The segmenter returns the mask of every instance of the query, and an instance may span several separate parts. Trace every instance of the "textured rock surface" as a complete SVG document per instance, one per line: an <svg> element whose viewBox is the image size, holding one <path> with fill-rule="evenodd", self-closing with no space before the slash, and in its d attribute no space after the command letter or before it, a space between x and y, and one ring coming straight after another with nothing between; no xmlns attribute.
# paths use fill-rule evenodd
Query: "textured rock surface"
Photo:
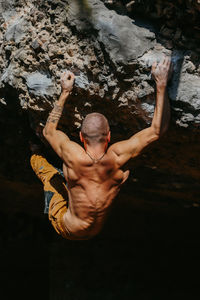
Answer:
<svg viewBox="0 0 200 300"><path fill-rule="evenodd" d="M138 16L142 17L143 16L147 19L156 21L157 26L158 30L157 35L167 47L172 47L177 46L179 47L194 50L200 52L200 44L199 40L200 34L200 4L199 0L174 0L176 1L166 0L161 1L159 0L136 0L132 1L126 0L102 0L109 8L115 9L118 13L123 14L128 14L129 16L138 18Z"/></svg>
<svg viewBox="0 0 200 300"><path fill-rule="evenodd" d="M76 127L80 127L80 122L87 112L89 107L94 110L93 101L94 97L101 102L108 98L111 102L115 101L115 108L123 107L131 117L132 112L145 123L152 116L154 88L150 73L150 65L154 59L160 60L166 54L173 57L175 73L169 93L173 101L172 106L176 112L177 124L184 126L199 124L199 78L200 74L198 54L193 51L167 49L156 40L156 31L138 25L136 21L126 16L118 15L115 11L107 9L102 2L98 0L87 1L48 1L44 3L35 1L29 2L24 6L22 1L10 1L6 4L1 2L1 50L2 56L0 60L0 81L1 91L7 83L17 90L22 108L28 110L30 114L37 110L44 111L43 118L40 122L44 123L53 103L60 93L59 81L61 72L65 69L73 70L77 76L76 84L77 90L74 94L74 100L77 104L74 114L70 116L70 121ZM84 97L85 103L80 107L80 96ZM34 115L35 123L31 125L35 127L39 122ZM115 117L121 121L121 115ZM74 118L78 116L79 121Z"/></svg>
<svg viewBox="0 0 200 300"><path fill-rule="evenodd" d="M1 156L5 158L0 166L1 173L13 180L17 177L21 180L32 180L31 171L28 165L28 139L30 135L29 125L34 130L38 125L43 126L49 112L60 93L60 74L66 69L73 71L76 76L75 88L72 95L67 104L59 125L61 129L77 140L81 121L88 112L97 111L104 113L108 118L112 129L113 141L126 138L150 124L154 109L155 99L154 83L151 77L150 68L153 61L162 59L165 54L171 56L174 64L174 73L169 88L172 110L172 118L171 127L166 137L157 143L137 160L130 162L129 166L133 171L129 183L140 193L142 187L147 194L153 190L157 197L166 197L170 195L171 199L184 199L183 204L191 202L198 206L199 192L199 136L200 114L200 76L198 40L192 48L190 39L186 36L185 49L177 43L173 44L175 38L172 33L161 40L160 28L168 26L168 17L165 18L167 1L158 14L155 5L145 7L144 13L152 10L160 21L159 26L152 25L133 17L132 11L120 13L116 5L106 7L101 0L75 1L60 0L38 1L15 1L0 2L0 52L0 95L2 139L4 139ZM145 6L146 1L135 1L136 11ZM195 23L199 13L198 6L191 6L195 13ZM181 35L186 29L183 25ZM177 19L181 22L184 15ZM5 160L9 153L9 161ZM153 13L148 15L153 18ZM20 147L16 146L20 141Z"/></svg>
<svg viewBox="0 0 200 300"><path fill-rule="evenodd" d="M106 51L109 55L110 59L115 63L119 63L126 64L132 60L136 59L147 51L154 46L155 42L155 35L147 29L136 26L132 20L126 16L121 16L114 12L109 10L105 7L101 1L88 1L88 8L85 8L80 5L80 1L74 1L70 0L69 3L69 7L67 16L70 24L75 25L79 31L90 30L97 30L97 40L104 45Z"/></svg>

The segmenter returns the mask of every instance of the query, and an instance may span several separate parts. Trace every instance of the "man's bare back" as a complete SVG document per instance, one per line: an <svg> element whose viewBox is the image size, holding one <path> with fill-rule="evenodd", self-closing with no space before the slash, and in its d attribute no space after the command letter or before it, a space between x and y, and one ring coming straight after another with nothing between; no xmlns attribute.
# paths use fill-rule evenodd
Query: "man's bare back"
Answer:
<svg viewBox="0 0 200 300"><path fill-rule="evenodd" d="M63 166L63 172L68 185L69 193L69 208L64 217L66 228L71 234L82 237L87 236L87 238L97 234L101 229L113 200L118 193L122 184L128 179L129 171L123 172L119 167L117 160L117 155L112 151L112 147L109 148L107 152L100 161L96 163L88 156L83 148L78 145L76 153L71 155L71 159L70 164L66 165L64 161Z"/></svg>
<svg viewBox="0 0 200 300"><path fill-rule="evenodd" d="M80 138L84 145L84 148L69 139L67 135L57 129L57 126L66 100L73 87L74 79L74 74L70 72L64 74L61 79L62 89L62 93L59 99L55 104L54 108L50 114L43 132L44 136L58 155L63 161L63 170L64 176L67 182L68 190L69 205L62 221L64 225L66 233L66 238L81 239L89 238L97 234L101 229L103 225L114 198L118 193L122 184L126 181L129 175L129 171L124 172L120 169L128 160L135 157L140 154L143 149L156 140L167 130L169 124L170 112L169 101L166 90L170 65L170 60L166 58L158 64L154 63L152 67L152 74L155 80L157 89L155 111L151 126L139 132L128 139L114 144L108 148L108 144L110 140L110 132L107 120L102 114L95 113L88 115L80 133Z"/></svg>

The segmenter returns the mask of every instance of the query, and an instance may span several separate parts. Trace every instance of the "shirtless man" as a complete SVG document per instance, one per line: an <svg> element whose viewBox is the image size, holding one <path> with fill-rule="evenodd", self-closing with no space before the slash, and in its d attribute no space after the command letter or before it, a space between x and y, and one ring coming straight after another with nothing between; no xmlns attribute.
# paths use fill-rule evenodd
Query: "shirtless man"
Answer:
<svg viewBox="0 0 200 300"><path fill-rule="evenodd" d="M55 104L53 109L49 116L43 131L44 136L54 150L63 161L63 172L67 185L56 168L50 165L44 157L38 154L31 155L31 164L33 169L44 185L44 190L51 193L51 199L49 207L49 218L53 226L57 232L67 239L88 239L98 234L102 227L109 209L121 186L127 179L129 175L129 171L122 172L121 168L128 160L139 155L143 149L156 140L167 130L170 118L170 107L166 89L169 75L170 65L170 60L166 57L158 64L153 62L152 69L152 74L156 83L156 104L153 118L151 126L139 132L128 139L114 144L108 148L108 144L110 140L110 131L108 121L102 114L94 113L87 115L83 121L80 133L80 138L84 145L84 148L69 139L67 135L56 128L63 110L64 105L73 87L74 79L74 74L70 72L65 72L61 79L62 91L60 98Z"/></svg>

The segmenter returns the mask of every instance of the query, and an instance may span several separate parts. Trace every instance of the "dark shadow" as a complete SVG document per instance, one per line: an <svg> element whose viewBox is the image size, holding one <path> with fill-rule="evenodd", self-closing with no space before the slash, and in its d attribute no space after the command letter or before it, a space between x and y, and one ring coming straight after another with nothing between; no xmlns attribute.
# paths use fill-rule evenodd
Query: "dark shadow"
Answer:
<svg viewBox="0 0 200 300"><path fill-rule="evenodd" d="M92 14L92 10L90 6L90 5L87 0L75 0L79 8L79 14L81 18L85 17L90 18Z"/></svg>
<svg viewBox="0 0 200 300"><path fill-rule="evenodd" d="M29 177L29 171L27 168L27 164L29 155L28 142L30 135L31 129L30 129L28 117L26 111L23 111L20 105L17 92L14 88L7 84L3 90L1 95L5 100L5 104L0 103L0 142L1 146L0 151L1 156L0 173L4 176L11 179L14 178L23 179L25 182Z"/></svg>
<svg viewBox="0 0 200 300"><path fill-rule="evenodd" d="M68 198L68 194L66 188L65 189L66 182L64 178L61 174L58 173L56 174L50 179L50 183L52 186L57 192L59 194L63 197L62 198L66 199L66 202Z"/></svg>
<svg viewBox="0 0 200 300"><path fill-rule="evenodd" d="M185 51L178 50L174 49L172 52L171 59L173 71L171 80L170 81L168 87L169 93L169 97L174 100L176 100L178 93L178 89L180 80L180 76L181 74Z"/></svg>

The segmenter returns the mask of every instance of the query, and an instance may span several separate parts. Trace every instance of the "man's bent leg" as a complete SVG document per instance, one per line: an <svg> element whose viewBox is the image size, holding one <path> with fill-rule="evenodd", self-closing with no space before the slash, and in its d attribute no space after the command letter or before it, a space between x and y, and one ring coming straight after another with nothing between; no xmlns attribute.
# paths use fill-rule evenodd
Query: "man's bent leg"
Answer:
<svg viewBox="0 0 200 300"><path fill-rule="evenodd" d="M52 225L58 234L59 234L65 238L68 238L66 237L70 234L66 231L66 229L63 223L63 219L64 215L67 211L67 209L66 200L65 200L58 194L54 194L54 195L51 200L49 208L49 220L50 220Z"/></svg>
<svg viewBox="0 0 200 300"><path fill-rule="evenodd" d="M55 192L50 202L49 209L49 219L57 233L61 235L66 239L69 234L69 233L66 229L63 223L63 219L64 215L67 211L68 204L67 202L68 198L68 194L66 184L65 186L64 178L58 173L51 178L50 183L51 186L56 189L56 194Z"/></svg>
<svg viewBox="0 0 200 300"><path fill-rule="evenodd" d="M41 181L44 185L45 199L48 194L50 202L49 206L48 211L46 211L49 215L49 219L57 232L61 235L66 238L68 234L65 229L63 225L63 217L67 209L68 204L67 201L68 197L67 188L64 179L60 174L57 169L47 162L47 160L42 156L37 154L33 154L30 161L33 169L36 174Z"/></svg>
<svg viewBox="0 0 200 300"><path fill-rule="evenodd" d="M39 179L41 180L44 185L44 190L49 190L48 187L50 179L57 173L58 173L57 169L55 168L50 164L48 162L42 155L38 154L33 154L31 157L30 161L32 168L36 174Z"/></svg>

